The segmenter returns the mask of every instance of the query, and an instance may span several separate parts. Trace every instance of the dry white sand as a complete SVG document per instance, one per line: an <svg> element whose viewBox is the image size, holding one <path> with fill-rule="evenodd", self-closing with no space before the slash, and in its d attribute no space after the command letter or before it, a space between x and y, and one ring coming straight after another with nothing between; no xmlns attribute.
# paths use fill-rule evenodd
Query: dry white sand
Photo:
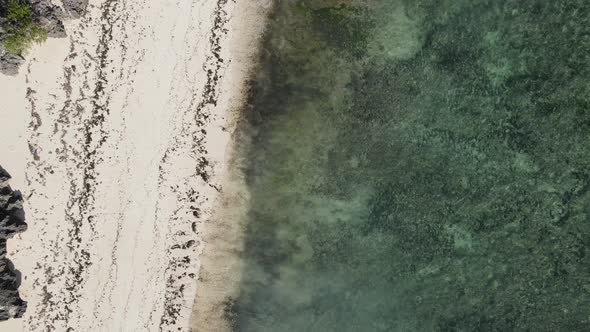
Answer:
<svg viewBox="0 0 590 332"><path fill-rule="evenodd" d="M9 241L9 257L23 276L20 292L29 307L23 319L0 323L0 331L188 331L200 266L199 255L206 246L202 236L214 222L210 218L224 180L234 116L243 100L244 85L258 42L268 1L193 0L189 1L91 0L87 17L67 23L68 39L52 40L34 48L18 77L0 76L0 164L13 175L12 187L23 191L28 231ZM196 331L209 329L196 325Z"/></svg>

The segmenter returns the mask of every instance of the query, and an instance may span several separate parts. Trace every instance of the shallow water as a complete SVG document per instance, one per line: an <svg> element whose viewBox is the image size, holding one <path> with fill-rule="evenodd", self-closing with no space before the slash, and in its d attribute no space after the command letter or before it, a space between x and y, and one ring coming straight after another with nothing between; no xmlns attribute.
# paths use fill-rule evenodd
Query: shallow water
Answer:
<svg viewBox="0 0 590 332"><path fill-rule="evenodd" d="M253 84L248 124L256 129L248 152L251 162L245 167L251 196L240 296L227 311L237 331L590 331L590 193L590 94L590 6L583 1L409 1L395 0L349 1L310 0L306 1L278 1L264 44L260 71Z"/></svg>

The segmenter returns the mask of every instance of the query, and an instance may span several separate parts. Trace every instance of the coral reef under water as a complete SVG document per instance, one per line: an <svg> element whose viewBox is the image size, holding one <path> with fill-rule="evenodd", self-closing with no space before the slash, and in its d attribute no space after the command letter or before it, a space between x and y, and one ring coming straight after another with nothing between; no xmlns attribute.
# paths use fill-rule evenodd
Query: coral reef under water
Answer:
<svg viewBox="0 0 590 332"><path fill-rule="evenodd" d="M590 241L590 110L589 97L590 5L582 1L382 1L295 1L278 3L267 33L259 74L253 83L249 123L258 129L254 136L247 173L252 194L241 295L232 306L236 329L246 331L541 331L558 330L581 331L590 329L590 257L588 253Z"/></svg>

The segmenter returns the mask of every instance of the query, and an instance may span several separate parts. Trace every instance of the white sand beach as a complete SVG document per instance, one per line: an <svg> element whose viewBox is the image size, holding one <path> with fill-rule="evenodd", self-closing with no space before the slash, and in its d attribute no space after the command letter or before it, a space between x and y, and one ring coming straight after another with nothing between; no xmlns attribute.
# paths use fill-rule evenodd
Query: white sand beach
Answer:
<svg viewBox="0 0 590 332"><path fill-rule="evenodd" d="M0 331L189 331L200 269L200 255L208 244L201 235L209 232L205 229L218 221L210 219L224 183L236 115L244 101L245 82L255 59L269 1L194 0L190 1L92 0L84 18L66 22L67 39L51 39L33 49L17 77L0 76L0 164L13 176L12 187L23 192L28 230L8 242L10 259L22 274L21 297L29 303L24 318L0 323ZM211 327L193 326L193 331L208 331Z"/></svg>

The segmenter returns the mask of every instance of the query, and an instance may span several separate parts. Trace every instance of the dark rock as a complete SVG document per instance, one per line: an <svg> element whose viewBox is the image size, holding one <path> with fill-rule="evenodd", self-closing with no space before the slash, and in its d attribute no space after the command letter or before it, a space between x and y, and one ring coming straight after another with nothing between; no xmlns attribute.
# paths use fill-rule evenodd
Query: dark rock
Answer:
<svg viewBox="0 0 590 332"><path fill-rule="evenodd" d="M4 47L0 43L0 73L7 75L17 75L19 66L26 60L22 56L10 53L6 51Z"/></svg>
<svg viewBox="0 0 590 332"><path fill-rule="evenodd" d="M8 183L10 176L0 165L0 321L9 319L22 317L27 307L27 303L21 299L18 291L18 287L20 283L20 274L6 257L6 241L17 233L25 231L28 225L24 222L23 198L20 192L12 190Z"/></svg>
<svg viewBox="0 0 590 332"><path fill-rule="evenodd" d="M48 37L57 38L61 38L66 37L65 26L64 28L63 20L66 16L63 10L59 7L46 0L31 0L31 5L42 26L46 29L48 33Z"/></svg>
<svg viewBox="0 0 590 332"><path fill-rule="evenodd" d="M64 20L71 18L78 18L84 16L88 4L88 0L63 0L63 9L56 5L52 4L50 0L27 0L30 4L36 20L47 30L47 36L53 38L61 38L66 37L66 33L64 25ZM7 75L17 75L19 66L25 61L22 55L18 55L7 52L1 43L3 30L2 25L6 20L2 17L6 10L4 1L0 0L0 73Z"/></svg>
<svg viewBox="0 0 590 332"><path fill-rule="evenodd" d="M63 5L66 10L72 17L76 18L84 16L88 4L88 0L63 0Z"/></svg>

